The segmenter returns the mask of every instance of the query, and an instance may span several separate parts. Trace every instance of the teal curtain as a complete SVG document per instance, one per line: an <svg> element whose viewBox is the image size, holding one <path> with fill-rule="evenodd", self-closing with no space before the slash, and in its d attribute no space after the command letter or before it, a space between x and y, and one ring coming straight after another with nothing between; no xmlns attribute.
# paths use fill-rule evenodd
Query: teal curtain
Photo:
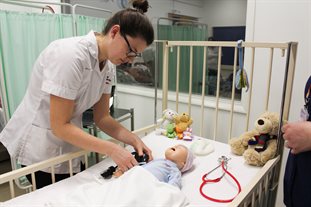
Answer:
<svg viewBox="0 0 311 207"><path fill-rule="evenodd" d="M0 33L1 39L0 44L0 48L2 67L4 78L5 93L7 100L8 112L10 118L24 96L27 87L33 64L40 52L53 40L66 37L73 35L72 22L71 16L51 14L25 13L6 11L0 11Z"/></svg>
<svg viewBox="0 0 311 207"><path fill-rule="evenodd" d="M78 15L76 16L77 30L77 35L84 35L88 33L91 30L98 32L102 32L103 28L105 27L106 23L105 19L93 17Z"/></svg>
<svg viewBox="0 0 311 207"><path fill-rule="evenodd" d="M161 40L187 41L205 41L207 34L207 27L200 27L188 25L186 26L178 25L180 26L172 25L158 25L158 39ZM180 52L180 81L179 90L182 92L189 92L189 78L190 70L189 72L190 62L190 51L189 47L181 47ZM200 83L202 80L203 54L203 48L193 47L193 72L192 93L199 93L201 88ZM176 76L177 54L177 50L175 47L174 50L170 52L169 57L169 90L176 90ZM160 88L162 85L162 76L163 54L162 50L158 50L159 57L158 61L159 69L159 82Z"/></svg>
<svg viewBox="0 0 311 207"><path fill-rule="evenodd" d="M74 36L73 29L73 19L71 15L61 14L51 14L29 13L9 11L0 11L0 59L3 77L2 78L4 89L3 87L1 95L6 97L6 106L8 106L8 117L10 118L22 99L26 91L33 64L40 53L48 44L54 40ZM91 17L77 15L76 21L77 21L78 34L83 35L88 33L92 29L95 31L102 31L105 20Z"/></svg>

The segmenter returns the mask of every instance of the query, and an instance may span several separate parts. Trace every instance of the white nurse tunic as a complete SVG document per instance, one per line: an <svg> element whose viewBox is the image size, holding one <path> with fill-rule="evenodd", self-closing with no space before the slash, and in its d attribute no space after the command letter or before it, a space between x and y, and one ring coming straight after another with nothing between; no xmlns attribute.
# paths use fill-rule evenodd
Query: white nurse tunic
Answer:
<svg viewBox="0 0 311 207"><path fill-rule="evenodd" d="M22 101L4 129L0 135L0 140L8 150L9 154L13 157L17 159L20 164L24 165L28 165L42 161L63 154L79 150L78 148L53 135L50 125L50 94L75 101L75 105L71 123L82 128L82 113L86 110L94 105L99 100L103 93L110 94L112 82L115 72L115 65L108 61L102 71L99 70L98 49L95 33L92 31L85 36L62 39L54 41L40 54L34 65L28 88ZM55 173L69 173L68 162L55 166ZM73 164L74 172L79 172L80 168L80 159L74 159ZM50 169L46 169L45 172L50 172Z"/></svg>

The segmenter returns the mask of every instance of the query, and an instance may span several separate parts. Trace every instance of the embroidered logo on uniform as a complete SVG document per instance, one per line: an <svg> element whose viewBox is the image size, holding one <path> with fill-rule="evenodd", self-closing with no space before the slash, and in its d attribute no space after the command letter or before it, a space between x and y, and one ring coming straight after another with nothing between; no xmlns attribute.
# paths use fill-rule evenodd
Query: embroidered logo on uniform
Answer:
<svg viewBox="0 0 311 207"><path fill-rule="evenodd" d="M110 84L111 83L111 79L108 74L105 81L106 84Z"/></svg>

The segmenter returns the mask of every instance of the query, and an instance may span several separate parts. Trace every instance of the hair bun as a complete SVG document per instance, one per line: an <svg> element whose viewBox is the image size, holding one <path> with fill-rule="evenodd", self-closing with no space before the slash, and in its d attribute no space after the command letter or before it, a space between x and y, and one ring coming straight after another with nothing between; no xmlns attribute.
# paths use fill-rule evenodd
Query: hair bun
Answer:
<svg viewBox="0 0 311 207"><path fill-rule="evenodd" d="M133 8L141 12L141 13L145 13L147 12L149 7L150 7L148 1L146 0L133 0L131 1L132 3Z"/></svg>

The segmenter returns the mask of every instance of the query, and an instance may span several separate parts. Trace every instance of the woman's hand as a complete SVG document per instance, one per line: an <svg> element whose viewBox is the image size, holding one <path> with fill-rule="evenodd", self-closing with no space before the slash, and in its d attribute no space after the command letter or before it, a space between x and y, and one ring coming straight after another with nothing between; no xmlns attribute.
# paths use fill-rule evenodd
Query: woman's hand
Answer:
<svg viewBox="0 0 311 207"><path fill-rule="evenodd" d="M134 157L133 156L129 151L122 147L116 144L115 145L115 146L108 155L118 166L118 169L124 173L125 172L131 168L138 164Z"/></svg>
<svg viewBox="0 0 311 207"><path fill-rule="evenodd" d="M134 142L130 144L134 147L134 148L136 152L137 152L139 156L142 156L144 153L148 155L149 157L149 161L153 160L152 152L143 142L137 135L133 134Z"/></svg>
<svg viewBox="0 0 311 207"><path fill-rule="evenodd" d="M285 140L285 146L291 149L291 153L296 154L307 151L311 150L311 122L305 121L301 122L288 123L282 127L283 137Z"/></svg>

